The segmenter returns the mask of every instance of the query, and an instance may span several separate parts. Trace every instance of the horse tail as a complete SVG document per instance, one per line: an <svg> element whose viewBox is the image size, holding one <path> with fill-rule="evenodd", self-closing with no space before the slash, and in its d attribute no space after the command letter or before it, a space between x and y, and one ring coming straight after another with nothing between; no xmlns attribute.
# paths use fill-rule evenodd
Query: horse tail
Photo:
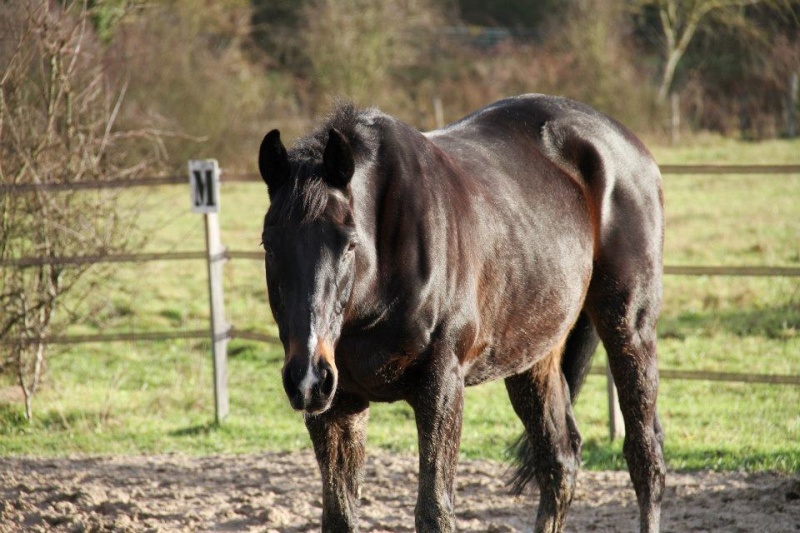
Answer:
<svg viewBox="0 0 800 533"><path fill-rule="evenodd" d="M561 361L561 368L569 389L571 402L574 403L580 390L584 383L589 371L592 357L599 343L599 337L595 328L585 311L582 311L567 338Z"/></svg>

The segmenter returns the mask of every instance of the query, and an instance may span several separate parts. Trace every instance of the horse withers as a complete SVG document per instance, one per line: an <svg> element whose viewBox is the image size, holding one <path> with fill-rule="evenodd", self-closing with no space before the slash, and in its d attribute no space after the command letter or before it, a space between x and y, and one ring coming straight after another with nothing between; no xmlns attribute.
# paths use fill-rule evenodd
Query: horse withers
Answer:
<svg viewBox="0 0 800 533"><path fill-rule="evenodd" d="M535 531L563 531L580 463L581 440L571 408L600 339L606 347L626 426L624 453L638 500L641 531L658 531L665 474L663 435L656 411L658 381L655 326L660 309L664 221L660 171L646 147L622 125L587 106L567 99L542 95L523 95L494 103L442 129L424 133L374 109L360 110L349 104L338 104L324 125L286 150L276 129L264 136L257 162L271 198L262 233L269 300L285 352L282 381L292 407L303 412L322 475L323 531L356 531L369 403L405 400L413 407L419 441L419 483L415 519L418 531L452 531L455 527L455 476L462 422L464 387L503 378L512 406L526 428L518 446L519 467L511 483L518 492L535 479L541 492Z"/></svg>

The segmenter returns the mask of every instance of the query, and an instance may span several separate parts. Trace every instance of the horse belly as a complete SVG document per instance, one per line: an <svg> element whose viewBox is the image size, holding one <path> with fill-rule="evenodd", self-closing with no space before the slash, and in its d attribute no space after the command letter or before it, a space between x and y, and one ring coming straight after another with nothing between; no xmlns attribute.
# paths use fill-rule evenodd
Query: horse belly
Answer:
<svg viewBox="0 0 800 533"><path fill-rule="evenodd" d="M567 335L577 319L582 303L582 298L568 306L569 313L561 313L545 324L537 321L522 325L517 332L505 332L479 344L467 366L465 374L465 384L470 386L520 373L545 360L554 357L559 358Z"/></svg>
<svg viewBox="0 0 800 533"><path fill-rule="evenodd" d="M561 236L520 261L522 268L495 268L488 274L488 281L478 296L480 313L479 327L472 348L464 358L465 380L468 386L517 374L550 357L560 358L563 345L582 308L592 272L593 242L591 227L587 219L578 218L565 233L554 233Z"/></svg>

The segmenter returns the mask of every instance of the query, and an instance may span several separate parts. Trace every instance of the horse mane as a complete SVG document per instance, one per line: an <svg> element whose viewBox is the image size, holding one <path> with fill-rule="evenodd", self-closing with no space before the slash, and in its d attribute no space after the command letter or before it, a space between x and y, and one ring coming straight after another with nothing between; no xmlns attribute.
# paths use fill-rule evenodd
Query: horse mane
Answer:
<svg viewBox="0 0 800 533"><path fill-rule="evenodd" d="M322 179L321 168L324 150L327 143L330 129L334 128L344 135L350 144L356 165L370 158L374 151L378 134L374 125L375 118L383 115L374 108L359 109L350 101L337 101L328 117L310 134L297 140L288 151L292 166L292 175L289 183L280 188L272 199L266 222L270 224L292 221L306 223L319 219L329 205L329 189Z"/></svg>
<svg viewBox="0 0 800 533"><path fill-rule="evenodd" d="M297 140L290 151L290 155L296 160L308 160L321 161L324 149L327 142L329 129L337 129L349 141L357 161L359 156L363 157L371 146L374 135L373 126L375 117L381 114L376 108L359 109L351 101L337 100L332 110L322 123L309 135Z"/></svg>

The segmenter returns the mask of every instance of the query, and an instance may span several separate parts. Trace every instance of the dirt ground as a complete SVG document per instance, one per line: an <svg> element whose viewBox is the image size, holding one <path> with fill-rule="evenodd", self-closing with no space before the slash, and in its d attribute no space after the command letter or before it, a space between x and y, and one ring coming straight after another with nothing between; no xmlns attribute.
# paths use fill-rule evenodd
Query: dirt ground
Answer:
<svg viewBox="0 0 800 533"><path fill-rule="evenodd" d="M54 459L0 458L0 532L102 531L131 532L149 531L290 532L319 531L320 510L320 481L311 453L267 454L260 455L191 457L181 455ZM701 473L669 475L663 510L662 530L670 532L800 532L800 474ZM461 531L505 532L531 531L537 494L510 497L505 485L507 465L484 461L461 461L458 473L457 525ZM372 452L367 468L362 500L362 530L375 532L413 531L413 511L416 495L416 458ZM626 472L581 472L577 492L569 515L568 530L602 532L635 531L637 514L633 491Z"/></svg>

